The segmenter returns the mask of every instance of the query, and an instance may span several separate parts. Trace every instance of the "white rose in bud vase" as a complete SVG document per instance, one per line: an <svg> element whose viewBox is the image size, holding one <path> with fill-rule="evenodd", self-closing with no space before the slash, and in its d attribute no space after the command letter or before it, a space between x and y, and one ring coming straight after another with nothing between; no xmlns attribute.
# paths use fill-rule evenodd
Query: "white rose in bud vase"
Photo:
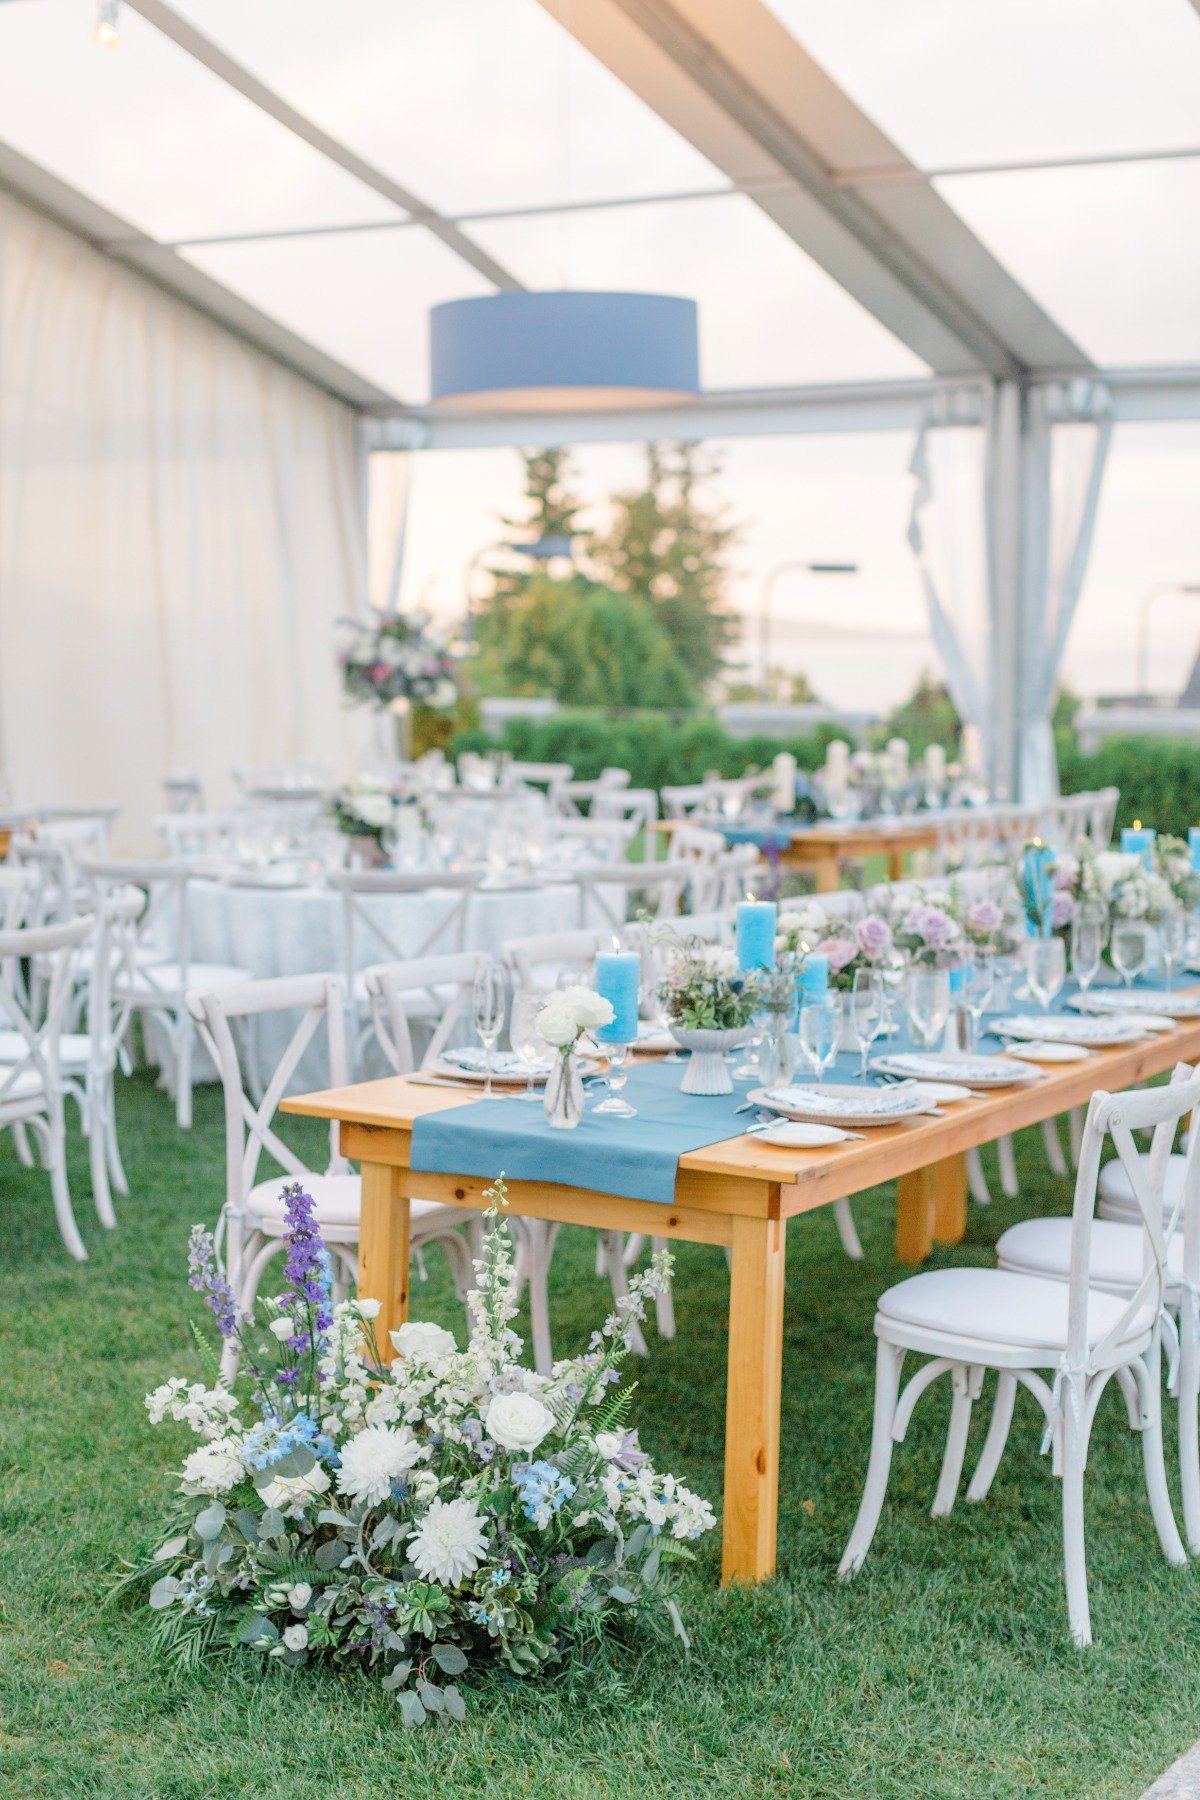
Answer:
<svg viewBox="0 0 1200 1800"><path fill-rule="evenodd" d="M586 1030L609 1024L614 1016L611 1002L601 996L592 989L581 985L573 985L562 990L562 1000L580 1027Z"/></svg>
<svg viewBox="0 0 1200 1800"><path fill-rule="evenodd" d="M529 1452L536 1448L555 1426L555 1416L543 1403L529 1394L515 1392L494 1396L488 1408L484 1420L485 1429L489 1436L507 1450Z"/></svg>
<svg viewBox="0 0 1200 1800"><path fill-rule="evenodd" d="M580 1028L572 1013L558 1000L549 1003L538 1012L535 1022L537 1031L548 1045L556 1049L566 1049L573 1045L580 1034Z"/></svg>

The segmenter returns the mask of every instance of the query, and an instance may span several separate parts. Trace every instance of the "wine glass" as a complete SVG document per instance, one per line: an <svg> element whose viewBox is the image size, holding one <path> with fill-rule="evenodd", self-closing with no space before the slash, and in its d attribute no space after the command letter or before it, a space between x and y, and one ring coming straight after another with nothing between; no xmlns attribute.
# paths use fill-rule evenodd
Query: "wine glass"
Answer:
<svg viewBox="0 0 1200 1800"><path fill-rule="evenodd" d="M931 1050L943 1034L950 1011L950 990L949 971L940 968L914 967L910 973L906 996L909 1021L913 1035L925 1051Z"/></svg>
<svg viewBox="0 0 1200 1800"><path fill-rule="evenodd" d="M744 1059L732 1068L731 1073L734 1079L761 1080L761 1062L760 1051L767 1033L767 1016L764 1008L758 1004L748 1024Z"/></svg>
<svg viewBox="0 0 1200 1800"><path fill-rule="evenodd" d="M880 1034L884 1024L885 1007L883 978L878 970L860 968L854 972L849 1009L851 1027L860 1055L860 1079L866 1080L871 1046Z"/></svg>
<svg viewBox="0 0 1200 1800"><path fill-rule="evenodd" d="M473 992L473 1011L474 1025L485 1050L485 1078L484 1099L492 1096L493 1059L494 1050L503 1025L505 1009L505 991L503 970L495 963L485 960L480 963L475 978Z"/></svg>
<svg viewBox="0 0 1200 1800"><path fill-rule="evenodd" d="M1071 973L1081 993L1086 994L1099 969L1103 942L1103 920L1097 912L1081 908L1072 921L1071 930Z"/></svg>
<svg viewBox="0 0 1200 1800"><path fill-rule="evenodd" d="M591 1109L593 1113L629 1117L636 1116L637 1110L622 1097L627 1077L626 1062L631 1046L629 1042L604 1038L603 1045L608 1064L607 1072L603 1079L608 1092L607 1097Z"/></svg>
<svg viewBox="0 0 1200 1800"><path fill-rule="evenodd" d="M528 987L515 989L512 1002L509 1032L512 1049L526 1067L527 1083L525 1091L518 1097L525 1102L537 1102L541 1099L534 1087L534 1075L536 1067L544 1058L547 1047L537 1027L537 1017L550 996L548 990Z"/></svg>
<svg viewBox="0 0 1200 1800"><path fill-rule="evenodd" d="M1172 990L1175 970L1184 952L1187 935L1187 918L1182 908L1176 905L1170 909L1159 924L1159 947L1164 969L1165 988L1168 993Z"/></svg>
<svg viewBox="0 0 1200 1800"><path fill-rule="evenodd" d="M983 1015L992 999L995 980L995 954L991 947L978 945L969 949L963 972L963 998L970 1022L970 1042L972 1050L977 1049Z"/></svg>
<svg viewBox="0 0 1200 1800"><path fill-rule="evenodd" d="M1147 936L1145 928L1139 920L1117 920L1113 925L1110 942L1110 955L1114 967L1121 975L1127 991L1144 968L1147 954Z"/></svg>
<svg viewBox="0 0 1200 1800"><path fill-rule="evenodd" d="M801 1052L813 1072L817 1083L823 1082L825 1070L832 1064L837 1051L839 1013L831 1001L827 999L802 1005L799 1014L799 1040Z"/></svg>
<svg viewBox="0 0 1200 1800"><path fill-rule="evenodd" d="M907 970L907 961L902 952L893 949L882 958L878 966L883 989L884 1013L881 1035L888 1037L895 1035L899 1028L895 1018L896 1005L904 987Z"/></svg>
<svg viewBox="0 0 1200 1800"><path fill-rule="evenodd" d="M1031 939L1028 947L1027 976L1029 991L1045 1012L1049 1012L1050 1005L1061 990L1065 980L1066 968L1065 946L1060 938L1052 936Z"/></svg>

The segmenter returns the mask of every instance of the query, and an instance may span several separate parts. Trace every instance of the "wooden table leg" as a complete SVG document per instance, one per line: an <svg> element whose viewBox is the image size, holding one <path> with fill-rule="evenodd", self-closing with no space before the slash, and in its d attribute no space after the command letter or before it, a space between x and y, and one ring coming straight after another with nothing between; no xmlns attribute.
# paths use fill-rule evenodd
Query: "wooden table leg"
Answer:
<svg viewBox="0 0 1200 1800"><path fill-rule="evenodd" d="M783 1221L737 1216L733 1218L724 1493L723 1582L756 1581L770 1577L775 1571L778 1490L783 1304L786 1225Z"/></svg>
<svg viewBox="0 0 1200 1800"><path fill-rule="evenodd" d="M389 1334L407 1320L410 1252L410 1201L402 1190L404 1171L391 1165L361 1164L362 1188L359 1251L358 1294L381 1301L381 1310L376 1322L376 1335L383 1360L390 1362L393 1352Z"/></svg>
<svg viewBox="0 0 1200 1800"><path fill-rule="evenodd" d="M906 851L902 848L895 847L890 849L887 854L889 880L893 882L901 881L905 874L905 867Z"/></svg>
<svg viewBox="0 0 1200 1800"><path fill-rule="evenodd" d="M967 1220L967 1174L965 1153L960 1153L934 1165L933 1224L933 1237L936 1244L957 1244L965 1235Z"/></svg>
<svg viewBox="0 0 1200 1800"><path fill-rule="evenodd" d="M932 1165L899 1177L896 1234L896 1255L898 1261L915 1264L923 1262L929 1256L933 1243L934 1177L936 1167Z"/></svg>
<svg viewBox="0 0 1200 1800"><path fill-rule="evenodd" d="M830 855L812 865L815 872L815 892L820 893L832 893L838 890L840 875L840 865L836 855Z"/></svg>

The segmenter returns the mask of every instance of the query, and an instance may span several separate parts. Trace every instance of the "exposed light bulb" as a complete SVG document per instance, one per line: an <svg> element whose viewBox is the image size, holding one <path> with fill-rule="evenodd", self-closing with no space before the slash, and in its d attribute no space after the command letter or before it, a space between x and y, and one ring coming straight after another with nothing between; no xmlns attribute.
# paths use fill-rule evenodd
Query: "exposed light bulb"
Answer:
<svg viewBox="0 0 1200 1800"><path fill-rule="evenodd" d="M95 25L91 34L92 44L111 50L119 46L118 16L120 0L98 0Z"/></svg>

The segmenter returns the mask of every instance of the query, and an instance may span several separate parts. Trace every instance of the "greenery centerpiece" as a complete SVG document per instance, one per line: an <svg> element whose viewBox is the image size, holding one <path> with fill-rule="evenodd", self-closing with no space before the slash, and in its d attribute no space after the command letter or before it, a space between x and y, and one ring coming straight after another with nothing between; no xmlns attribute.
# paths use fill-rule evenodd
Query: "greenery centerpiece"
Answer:
<svg viewBox="0 0 1200 1800"><path fill-rule="evenodd" d="M669 1255L635 1278L585 1352L540 1377L520 1364L516 1285L502 1178L493 1188L477 1288L468 1296L472 1338L464 1351L442 1327L413 1321L392 1332L395 1360L384 1365L374 1333L380 1303L367 1298L332 1304L329 1261L309 1197L297 1183L285 1190L286 1287L254 1317L239 1317L234 1294L215 1264L212 1234L196 1226L189 1246L190 1286L204 1295L222 1336L240 1346L242 1375L232 1388L216 1378L216 1358L204 1347L213 1386L173 1378L147 1397L150 1419L185 1422L200 1440L179 1471L178 1492L153 1556L120 1585L147 1585L158 1647L184 1672L219 1654L244 1653L292 1669L315 1664L368 1673L396 1698L406 1725L463 1718L466 1708L456 1680L492 1662L526 1679L662 1611L687 1643L670 1585L674 1566L715 1520L708 1503L651 1464L629 1422L631 1392L617 1390L634 1323L670 1276Z"/></svg>
<svg viewBox="0 0 1200 1800"><path fill-rule="evenodd" d="M397 758L407 761L411 753L414 708L422 708L437 713L450 713L459 701L458 665L448 646L432 634L425 616L378 613L370 621L342 621L348 635L340 654L344 695L353 703L371 706L376 712L390 714L395 724Z"/></svg>
<svg viewBox="0 0 1200 1800"><path fill-rule="evenodd" d="M681 1084L683 1093L715 1095L732 1091L732 1081L724 1059L727 1051L746 1041L751 1023L762 999L763 980L757 973L740 971L735 951L690 936L680 939L658 990L659 1000L676 1041L692 1053Z"/></svg>

